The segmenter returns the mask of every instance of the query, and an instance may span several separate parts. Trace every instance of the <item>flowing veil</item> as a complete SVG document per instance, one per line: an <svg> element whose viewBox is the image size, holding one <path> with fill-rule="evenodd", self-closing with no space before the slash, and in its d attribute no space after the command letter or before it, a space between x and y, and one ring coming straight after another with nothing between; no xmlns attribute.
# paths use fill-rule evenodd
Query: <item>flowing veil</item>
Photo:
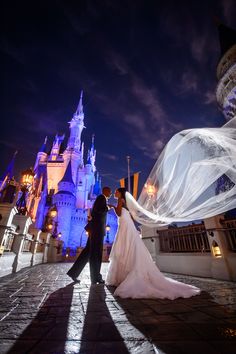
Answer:
<svg viewBox="0 0 236 354"><path fill-rule="evenodd" d="M227 211L236 208L236 116L221 128L204 128L184 130L173 136L164 149L159 157L152 170L137 201L127 192L126 196L128 208L135 220L144 225L153 226L151 225L160 226L169 224L173 222L183 222L204 219Z"/></svg>

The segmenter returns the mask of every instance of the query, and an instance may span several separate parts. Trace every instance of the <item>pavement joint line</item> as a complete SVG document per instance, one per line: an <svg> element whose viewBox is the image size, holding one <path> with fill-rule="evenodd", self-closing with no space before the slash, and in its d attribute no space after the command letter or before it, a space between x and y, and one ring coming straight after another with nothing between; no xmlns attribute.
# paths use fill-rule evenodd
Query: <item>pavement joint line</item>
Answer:
<svg viewBox="0 0 236 354"><path fill-rule="evenodd" d="M28 278L30 277L28 275L22 279L18 281L18 283L22 283L24 281Z"/></svg>
<svg viewBox="0 0 236 354"><path fill-rule="evenodd" d="M10 279L6 281L4 280L1 285L1 277L0 280L0 288L4 288L4 286L6 286L10 284L12 282L16 283L14 282L16 282L18 278L22 277L23 276L21 275L26 274L31 270L27 270L27 272L25 269L24 273L22 274L20 274L14 275L16 276L12 279Z"/></svg>
<svg viewBox="0 0 236 354"><path fill-rule="evenodd" d="M20 298L16 297L11 303L12 304L18 300Z"/></svg>
<svg viewBox="0 0 236 354"><path fill-rule="evenodd" d="M45 293L43 297L37 307L38 308L40 308L45 299L48 294L49 293Z"/></svg>
<svg viewBox="0 0 236 354"><path fill-rule="evenodd" d="M17 304L4 316L0 319L0 323L2 321L10 315L19 305L19 303Z"/></svg>
<svg viewBox="0 0 236 354"><path fill-rule="evenodd" d="M37 286L37 288L41 286L45 281L46 280L42 280Z"/></svg>
<svg viewBox="0 0 236 354"><path fill-rule="evenodd" d="M25 287L23 286L20 288L10 295L9 294L9 298L10 298L19 292Z"/></svg>

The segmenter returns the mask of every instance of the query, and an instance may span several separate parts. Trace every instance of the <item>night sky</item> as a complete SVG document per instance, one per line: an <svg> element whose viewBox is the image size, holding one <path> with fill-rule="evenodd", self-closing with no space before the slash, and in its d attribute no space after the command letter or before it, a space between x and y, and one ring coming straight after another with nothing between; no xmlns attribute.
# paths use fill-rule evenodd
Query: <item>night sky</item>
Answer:
<svg viewBox="0 0 236 354"><path fill-rule="evenodd" d="M215 100L216 70L220 52L217 28L213 20L214 15L224 23L236 29L236 5L234 0L174 1L167 0L163 1L133 0L118 1L112 0L50 1L36 2L14 1L4 3L1 22L2 29L0 39L2 79L1 86L0 175L3 174L15 150L19 150L15 164L15 175L18 176L21 170L34 165L36 154L47 134L50 146L56 133L69 135L68 123L77 107L81 89L84 90L85 129L82 134L86 150L90 145L91 136L94 132L97 152L96 166L103 178L103 183L114 187L119 184L119 179L127 175L126 155L131 155L131 168L132 172L141 171L141 184L143 184L162 148L174 133L185 128L220 126L225 120L218 108Z"/></svg>

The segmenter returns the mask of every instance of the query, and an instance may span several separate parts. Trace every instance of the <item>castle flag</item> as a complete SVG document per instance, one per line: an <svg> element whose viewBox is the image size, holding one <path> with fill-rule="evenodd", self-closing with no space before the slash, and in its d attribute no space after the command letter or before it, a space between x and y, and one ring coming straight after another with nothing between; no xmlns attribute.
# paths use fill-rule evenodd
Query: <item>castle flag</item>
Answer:
<svg viewBox="0 0 236 354"><path fill-rule="evenodd" d="M130 192L133 196L136 200L137 199L138 189L139 173L141 172L137 172L130 176ZM120 179L120 186L127 189L128 191L128 177Z"/></svg>

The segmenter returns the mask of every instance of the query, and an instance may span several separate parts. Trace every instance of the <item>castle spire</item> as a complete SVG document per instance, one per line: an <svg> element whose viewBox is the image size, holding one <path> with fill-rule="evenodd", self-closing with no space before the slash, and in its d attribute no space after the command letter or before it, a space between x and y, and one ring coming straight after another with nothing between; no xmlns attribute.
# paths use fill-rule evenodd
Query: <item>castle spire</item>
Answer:
<svg viewBox="0 0 236 354"><path fill-rule="evenodd" d="M96 134L92 134L92 140L91 145L90 152L94 153L95 149L94 145L95 135Z"/></svg>
<svg viewBox="0 0 236 354"><path fill-rule="evenodd" d="M87 161L87 165L92 165L91 159L90 150L88 150Z"/></svg>
<svg viewBox="0 0 236 354"><path fill-rule="evenodd" d="M46 146L48 138L46 135L44 142L41 147L39 151L40 152L46 152Z"/></svg>
<svg viewBox="0 0 236 354"><path fill-rule="evenodd" d="M71 151L72 150L78 151L80 150L81 140L81 134L83 129L85 128L84 123L83 101L83 91L81 91L81 93L79 103L76 111L73 116L72 120L69 122L70 126L70 136L68 141L67 150Z"/></svg>
<svg viewBox="0 0 236 354"><path fill-rule="evenodd" d="M18 151L15 151L13 155L12 159L8 165L6 170L2 178L2 182L0 186L0 192L3 189L8 180L9 180L13 177L13 173L15 160L15 156L17 155Z"/></svg>
<svg viewBox="0 0 236 354"><path fill-rule="evenodd" d="M83 110L83 101L82 103L83 97L83 90L81 90L80 98L79 103L77 109L75 113L75 115L79 116L83 116L82 115L84 116Z"/></svg>

